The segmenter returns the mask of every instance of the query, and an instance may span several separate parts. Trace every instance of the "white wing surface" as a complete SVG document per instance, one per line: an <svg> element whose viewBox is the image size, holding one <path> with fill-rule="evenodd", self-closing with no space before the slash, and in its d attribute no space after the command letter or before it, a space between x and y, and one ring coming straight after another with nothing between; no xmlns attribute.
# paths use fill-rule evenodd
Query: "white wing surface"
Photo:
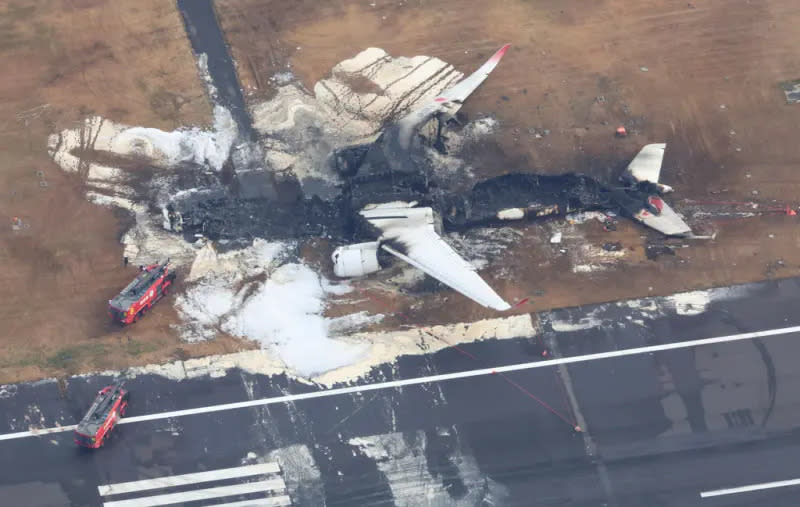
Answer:
<svg viewBox="0 0 800 507"><path fill-rule="evenodd" d="M656 215L646 209L643 209L633 216L635 219L652 228L666 235L675 236L682 236L691 235L691 229L687 223L670 207L659 196L651 196L649 199L651 205L660 210L660 213Z"/></svg>
<svg viewBox="0 0 800 507"><path fill-rule="evenodd" d="M501 311L508 310L511 306L498 295L478 274L473 266L466 261L445 242L437 233L434 227L434 216L431 208L414 208L412 204L397 202L367 207L360 214L383 233L380 239L382 249L418 268L471 299L484 306Z"/></svg>
<svg viewBox="0 0 800 507"><path fill-rule="evenodd" d="M419 109L413 111L398 121L397 124L400 129L400 141L403 146L407 146L416 128L424 124L434 115L440 112L444 112L453 115L458 111L463 103L475 89L479 87L497 65L511 45L507 44L501 48L486 62L476 71L450 88L444 91L431 102Z"/></svg>

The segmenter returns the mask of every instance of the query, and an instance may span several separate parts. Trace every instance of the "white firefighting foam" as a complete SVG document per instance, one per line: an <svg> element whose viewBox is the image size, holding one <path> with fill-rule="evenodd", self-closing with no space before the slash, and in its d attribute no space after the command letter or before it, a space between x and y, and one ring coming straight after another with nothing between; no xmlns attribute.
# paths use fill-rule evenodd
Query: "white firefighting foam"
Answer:
<svg viewBox="0 0 800 507"><path fill-rule="evenodd" d="M124 208L132 213L135 223L123 237L124 253L132 264L145 264L170 258L175 266L190 266L186 293L178 295L175 303L182 321L177 330L187 341L208 339L222 332L258 341L266 350L259 353L249 352L235 361L265 372L290 371L302 378L315 378L324 373L328 382L346 380L338 371L350 376L364 374L379 361L390 361L403 353L418 353L425 338L411 331L397 335L368 335L334 339L328 335L344 336L383 317L360 312L331 320L323 316L328 298L348 288L330 283L307 266L287 259L291 245L257 238L250 247L219 255L203 238L193 244L163 229L163 217L151 211L151 204L161 205L170 192L169 175L178 164L193 164L198 170L220 171L238 139L237 125L226 108L214 105L212 129L181 128L171 132L145 127L124 125L98 116L86 118L80 127L55 133L47 140L50 154L63 170L77 173L87 183L87 198L97 204ZM293 172L302 183L309 179L336 180L334 172L325 163L332 149L372 139L386 122L399 117L461 79L462 74L440 59L424 56L394 58L377 48L370 48L334 67L331 76L315 84L313 96L297 83L284 78L273 99L252 108L254 126L262 136L261 149L243 150L264 156L264 170ZM127 170L94 162L94 152L104 152L139 161L157 170L145 192L135 190L135 178ZM466 138L491 133L496 123L486 119L449 142L461 146ZM196 359L197 367L209 374L217 374L230 364L227 359ZM478 339L478 335L462 331L455 333L462 339ZM530 329L517 326L514 336L524 336ZM217 96L206 75L212 102ZM198 62L203 75L206 63L202 54ZM184 375L194 367L183 364L180 368ZM509 330L480 334L496 337ZM153 369L171 373L170 365ZM443 164L463 170L464 164Z"/></svg>
<svg viewBox="0 0 800 507"><path fill-rule="evenodd" d="M213 110L213 130L194 128L183 128L169 132L151 128L123 125L98 116L93 116L85 119L82 126L74 129L66 129L48 137L48 149L55 162L65 171L76 172L85 172L88 180L113 181L124 177L124 173L119 169L92 163L89 157L92 151L109 152L120 155L140 158L159 168L166 168L185 162L203 165L219 170L227 159L238 131L229 111L218 104Z"/></svg>
<svg viewBox="0 0 800 507"><path fill-rule="evenodd" d="M428 454L429 438L435 438L457 441L458 435L448 428L437 428L437 436L431 437L431 433L420 431L413 433L396 433L352 438L347 442L360 453L373 461L386 478L392 493L394 505L399 507L412 506L444 506L453 507L483 505L504 505L508 500L508 491L506 487L494 481L480 470L474 457L463 452L459 445L448 458L453 467L452 473L455 477L449 475L448 480L458 479L463 486L464 495L453 496L448 489L453 484L447 484L440 475L429 470Z"/></svg>
<svg viewBox="0 0 800 507"><path fill-rule="evenodd" d="M282 361L280 356L272 349L254 350L130 368L123 373L128 377L151 374L178 380L205 376L220 377L235 369L239 369L255 374L271 375L288 374L300 380L306 380L325 387L351 382L370 373L373 368L383 364L394 362L399 356L429 354L446 348L452 345L494 339L507 339L535 336L539 332L530 315L524 314L510 317L489 319L468 323L442 325L396 331L357 334L340 337L335 340L363 347L363 352L354 363L335 368L320 374L304 375ZM105 371L103 375L119 375L121 372ZM307 353L312 355L317 352L312 349Z"/></svg>
<svg viewBox="0 0 800 507"><path fill-rule="evenodd" d="M368 315L362 312L333 319L324 317L325 301L329 295L341 295L351 290L346 284L332 284L305 265L286 261L293 249L291 245L255 240L251 247L218 255L210 242L203 247L196 257L187 280L193 283L185 292L177 297L176 306L183 321L177 330L188 342L213 338L219 331L256 341L279 357L287 367L301 376L307 377L344 366L357 360L365 350L365 346L329 338L330 333L345 334L382 319L382 315Z"/></svg>
<svg viewBox="0 0 800 507"><path fill-rule="evenodd" d="M276 171L291 170L303 184L309 180L337 181L337 176L325 163L332 149L371 141L383 126L407 113L415 106L430 100L464 76L441 59L426 56L404 57L392 57L380 48L368 48L357 55L334 66L331 76L316 83L311 94L299 83L291 82L278 88L275 98L252 108L254 126L265 138L267 163ZM496 123L485 121L475 127L465 128L464 137L476 137L491 132ZM451 157L441 157L452 163L455 159Z"/></svg>

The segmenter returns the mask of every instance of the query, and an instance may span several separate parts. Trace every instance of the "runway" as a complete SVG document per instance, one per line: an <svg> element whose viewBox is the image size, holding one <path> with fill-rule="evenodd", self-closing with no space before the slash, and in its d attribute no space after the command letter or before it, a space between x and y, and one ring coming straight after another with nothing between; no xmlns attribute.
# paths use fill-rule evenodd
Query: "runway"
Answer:
<svg viewBox="0 0 800 507"><path fill-rule="evenodd" d="M662 506L795 505L800 486L796 464L800 381L796 372L800 318L794 317L800 294L800 280L793 279L715 290L704 304L664 306L662 300L643 300L554 311L537 315L542 329L536 336L465 344L432 355L403 357L395 364L382 366L358 383L371 387L337 386L334 394L284 376L267 377L232 371L221 377L177 381L146 375L128 381L132 396L128 422L120 426L109 445L95 453L76 450L69 431L2 440L0 494L11 505L152 505L177 499L189 505L372 505L575 505ZM0 388L0 426L4 435L28 431L30 425L46 428L71 425L83 413L94 391L110 381L108 376L72 378L61 395L55 381ZM152 480L144 490L111 492L116 484ZM216 411L208 408L232 404L245 404Z"/></svg>

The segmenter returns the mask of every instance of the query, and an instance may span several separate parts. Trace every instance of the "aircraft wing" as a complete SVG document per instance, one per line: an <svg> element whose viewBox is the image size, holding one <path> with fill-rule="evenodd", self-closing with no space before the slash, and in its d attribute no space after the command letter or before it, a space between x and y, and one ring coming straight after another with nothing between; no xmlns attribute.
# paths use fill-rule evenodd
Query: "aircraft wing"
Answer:
<svg viewBox="0 0 800 507"><path fill-rule="evenodd" d="M365 209L360 212L373 226L382 231L380 248L414 266L483 306L503 311L512 307L505 301L480 277L475 268L450 247L437 233L434 227L433 212L431 208L413 208L414 203L387 203Z"/></svg>
<svg viewBox="0 0 800 507"><path fill-rule="evenodd" d="M627 172L630 177L639 182L643 182L658 183L666 145L665 143L657 143L645 145L627 167Z"/></svg>
<svg viewBox="0 0 800 507"><path fill-rule="evenodd" d="M652 196L648 198L651 205L660 210L660 214L657 215L644 208L634 215L635 219L652 228L666 235L675 236L680 236L691 235L692 231L688 224L670 207L659 196Z"/></svg>
<svg viewBox="0 0 800 507"><path fill-rule="evenodd" d="M486 62L476 71L450 88L444 91L431 102L419 109L413 111L398 121L400 141L403 147L408 147L415 129L427 122L432 116L440 112L446 112L451 115L455 114L473 91L479 87L497 65L509 48L511 44L505 44Z"/></svg>

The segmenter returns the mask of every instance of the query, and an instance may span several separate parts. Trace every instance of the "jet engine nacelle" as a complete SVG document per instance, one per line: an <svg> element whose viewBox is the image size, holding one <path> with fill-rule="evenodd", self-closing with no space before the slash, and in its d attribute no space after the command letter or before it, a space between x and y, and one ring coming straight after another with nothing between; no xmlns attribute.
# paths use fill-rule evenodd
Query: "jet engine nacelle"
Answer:
<svg viewBox="0 0 800 507"><path fill-rule="evenodd" d="M339 247L334 250L331 257L333 262L334 272L337 277L358 277L379 271L381 268L378 258L379 241L348 245Z"/></svg>

